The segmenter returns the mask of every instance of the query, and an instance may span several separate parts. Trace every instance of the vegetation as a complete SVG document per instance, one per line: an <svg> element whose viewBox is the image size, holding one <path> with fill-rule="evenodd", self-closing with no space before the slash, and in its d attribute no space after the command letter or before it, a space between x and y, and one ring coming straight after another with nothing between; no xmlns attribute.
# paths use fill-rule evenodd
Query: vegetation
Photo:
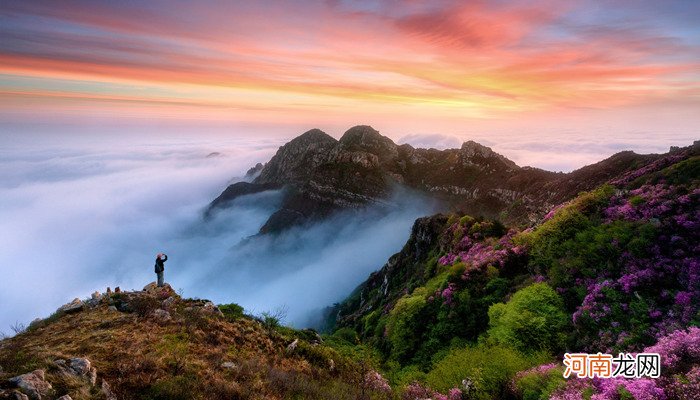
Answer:
<svg viewBox="0 0 700 400"><path fill-rule="evenodd" d="M355 292L350 300L337 306L337 330L350 337L350 330L380 352L381 370L405 399L500 398L588 398L596 394L605 399L681 398L695 387L699 388L700 354L695 349L678 357L686 360L662 379L654 382L610 380L607 386L583 379L564 380L560 361L564 351L638 352L668 342L689 327L700 324L700 264L698 260L700 191L698 184L698 157L687 157L673 153L553 209L538 225L527 229L508 229L498 222L458 214L445 218L438 240L421 256L404 249L397 260L418 260L406 267L422 273L407 277L388 270L372 275L375 282L388 282L389 293L379 295L371 280ZM691 330L680 343L700 349L700 338ZM660 353L680 352L680 345ZM365 300L361 312L359 298Z"/></svg>
<svg viewBox="0 0 700 400"><path fill-rule="evenodd" d="M498 221L456 214L423 219L420 236L431 238L420 243L414 238L382 270L375 273L344 302L329 310L331 331L321 337L314 330L297 330L284 326L284 309L250 318L238 304L220 305L217 311L207 302L156 295L145 299L126 294L112 295L93 309L75 314L57 314L0 343L0 380L38 368L50 369L55 357L88 356L123 399L265 398L270 399L415 399L456 400L501 398L524 399L684 399L700 391L700 327L700 247L698 158L671 154L557 207L534 226L523 229L506 227ZM661 379L563 379L561 358L564 352L654 352L662 355L663 366ZM68 394L71 385L56 386ZM121 311L108 310L111 304Z"/></svg>

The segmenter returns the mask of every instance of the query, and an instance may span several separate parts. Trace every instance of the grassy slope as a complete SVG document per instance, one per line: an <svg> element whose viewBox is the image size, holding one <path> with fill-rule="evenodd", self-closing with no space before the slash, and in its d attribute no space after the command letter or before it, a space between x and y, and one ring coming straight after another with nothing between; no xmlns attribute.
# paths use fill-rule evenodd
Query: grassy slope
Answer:
<svg viewBox="0 0 700 400"><path fill-rule="evenodd" d="M172 311L172 321L162 321L149 314L142 306L137 312L126 313L110 310L106 299L97 307L74 314L59 315L33 326L26 332L0 342L1 389L8 378L40 368L47 370L47 379L56 389L56 397L69 393L74 400L103 397L96 389L87 390L64 380L52 361L59 358L87 357L98 370L98 386L102 378L108 382L120 399L240 399L323 398L331 399L356 398L358 364L325 345L314 345L303 339L309 335L286 328L267 327L258 320L243 316L233 319L186 309L202 301L179 300ZM302 338L294 352L286 352L286 346L295 338ZM236 367L223 369L222 362L232 362Z"/></svg>

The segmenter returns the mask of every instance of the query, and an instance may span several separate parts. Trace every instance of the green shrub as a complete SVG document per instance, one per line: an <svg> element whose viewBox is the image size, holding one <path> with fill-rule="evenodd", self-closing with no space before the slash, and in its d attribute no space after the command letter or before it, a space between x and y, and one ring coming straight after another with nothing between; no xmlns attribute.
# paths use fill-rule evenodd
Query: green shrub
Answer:
<svg viewBox="0 0 700 400"><path fill-rule="evenodd" d="M420 344L421 333L424 327L424 322L421 317L426 305L426 300L422 292L409 296L405 296L400 299L391 311L387 325L388 333L388 338L391 344L393 357L400 361L406 361L411 358L416 348Z"/></svg>
<svg viewBox="0 0 700 400"><path fill-rule="evenodd" d="M353 345L358 344L359 342L356 332L353 329L345 327L347 328L342 328L338 330L333 333L333 338L345 343Z"/></svg>
<svg viewBox="0 0 700 400"><path fill-rule="evenodd" d="M569 318L565 311L561 297L550 287L544 283L536 283L516 292L507 303L499 303L492 305L489 309L489 322L488 339L496 343L512 346L521 351L530 351L545 350L556 351L564 347L566 338L565 330L567 327Z"/></svg>
<svg viewBox="0 0 700 400"><path fill-rule="evenodd" d="M470 398L481 399L504 398L508 390L508 384L518 371L524 370L547 360L548 356L543 353L536 353L525 355L509 347L498 345L491 346L482 344L477 346L460 348L452 350L441 360L435 366L426 376L426 381L430 387L443 393L454 387L461 387L463 379L471 383Z"/></svg>
<svg viewBox="0 0 700 400"><path fill-rule="evenodd" d="M519 373L514 380L514 384L515 394L525 400L544 400L549 399L554 392L565 385L566 381L563 377L563 366L554 367L550 364Z"/></svg>
<svg viewBox="0 0 700 400"><path fill-rule="evenodd" d="M219 309L224 315L227 319L233 321L240 318L244 316L244 308L236 303L231 303L229 304L223 304L218 306Z"/></svg>

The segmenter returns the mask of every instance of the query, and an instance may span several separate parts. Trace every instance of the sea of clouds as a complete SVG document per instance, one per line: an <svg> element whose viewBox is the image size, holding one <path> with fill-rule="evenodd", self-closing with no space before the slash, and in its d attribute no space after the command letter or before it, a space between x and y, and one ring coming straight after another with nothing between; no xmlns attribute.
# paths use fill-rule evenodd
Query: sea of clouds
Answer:
<svg viewBox="0 0 700 400"><path fill-rule="evenodd" d="M0 331L11 334L10 325L27 324L37 317L46 317L74 297L87 298L93 291L120 286L123 290L139 289L156 278L153 269L156 252L167 252L166 281L189 297L207 298L219 303L239 302L251 314L287 309L287 323L302 327L312 312L342 299L404 244L415 219L432 212L429 204L409 194L396 195L392 207L339 215L311 227L294 229L276 237L252 237L280 203L280 193L272 191L241 198L206 222L202 218L203 209L229 184L240 179L251 165L269 160L283 140L242 140L225 142L156 141L140 143L97 142L77 144L13 144L0 148L0 242L0 275L3 281L0 293Z"/></svg>

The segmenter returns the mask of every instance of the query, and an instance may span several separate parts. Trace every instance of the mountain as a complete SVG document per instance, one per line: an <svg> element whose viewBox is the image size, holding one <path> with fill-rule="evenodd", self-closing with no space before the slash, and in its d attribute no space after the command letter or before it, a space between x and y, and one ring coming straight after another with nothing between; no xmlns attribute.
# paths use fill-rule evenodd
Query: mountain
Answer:
<svg viewBox="0 0 700 400"><path fill-rule="evenodd" d="M391 196L397 187L410 188L438 201L441 209L446 212L458 210L465 213L500 219L509 224L525 224L532 223L554 205L569 199L583 191L592 189L613 178L657 159L660 155L639 155L632 152L622 152L600 162L567 174L550 172L530 167L520 167L510 160L487 147L472 141L465 142L460 148L443 150L415 148L407 144L398 145L369 126L354 126L338 140L317 129L310 130L281 147L267 164L249 170L249 176L256 176L251 182L239 182L229 186L210 204L204 215L210 216L217 210L226 207L239 196L277 189L285 190L281 206L261 228L261 233L281 231L291 226L320 219L342 209L354 209L371 205L392 207Z"/></svg>
<svg viewBox="0 0 700 400"><path fill-rule="evenodd" d="M356 289L347 299L327 310L327 330L348 335L350 331L382 354L384 371L396 384L422 382L410 390L459 394L474 398L586 398L592 394L605 399L689 399L700 394L700 288L700 145L675 150L553 208L539 223L525 229L504 226L500 221L461 214L440 214L416 220L405 247ZM563 379L563 352L589 353L650 352L661 354L662 374L660 379ZM573 172L570 177L614 176L598 165ZM637 160L636 154L620 153L604 163L616 171L614 164ZM447 395L429 394L434 399Z"/></svg>
<svg viewBox="0 0 700 400"><path fill-rule="evenodd" d="M700 393L700 150L699 144L657 156L640 156L626 152L569 174L555 174L557 179L601 181L605 183L581 194L568 194L590 184L573 181L557 195L571 198L556 206L530 226L510 225L489 217L447 212L417 219L405 246L343 301L327 309L327 333L283 327L278 315L247 316L237 304L216 305L206 300L181 298L170 287L158 288L149 283L143 290L95 292L89 300L75 299L46 319L36 319L26 330L0 341L0 399L392 399L413 400L523 399L696 399ZM277 188L287 185L303 197L319 193L303 186L323 175L358 185L352 190L376 190L394 156L367 158L378 173L376 182L361 189L367 181L338 173L336 161L329 164L318 154L342 154L337 143L316 130L300 140L307 142L298 148L325 147L325 152L293 153L293 146L282 150L264 167L250 173L259 175L248 189L229 189L251 194L260 187ZM659 353L660 377L589 379L564 376L563 353ZM488 158L495 169L518 171L508 161L472 143L443 153ZM342 146L350 154L360 148L386 149L391 144L377 136L359 136ZM284 175L286 184L272 178Z"/></svg>

